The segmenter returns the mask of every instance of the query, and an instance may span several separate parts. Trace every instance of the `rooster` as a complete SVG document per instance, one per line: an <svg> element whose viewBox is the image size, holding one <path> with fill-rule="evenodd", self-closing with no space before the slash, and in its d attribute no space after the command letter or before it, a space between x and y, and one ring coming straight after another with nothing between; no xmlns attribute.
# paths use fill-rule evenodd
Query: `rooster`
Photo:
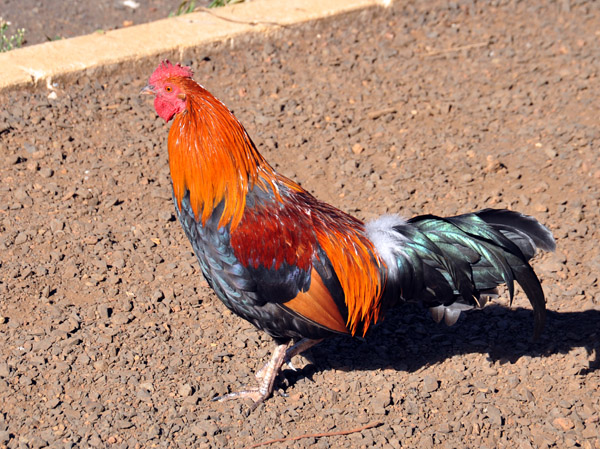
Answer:
<svg viewBox="0 0 600 449"><path fill-rule="evenodd" d="M435 320L452 326L464 310L482 307L488 298L497 294L496 287L505 283L512 302L515 280L520 284L532 305L535 321L535 337L539 336L545 321L545 298L539 280L528 262L538 249L552 251L556 246L551 232L534 218L513 211L486 209L478 212L450 217L424 215L405 220L392 214L366 223L314 197L296 183L275 171L261 155L243 126L226 106L195 81L190 68L164 61L154 71L142 92L153 95L156 113L167 122L173 119L168 138L169 161L176 213L197 257L204 277L226 307L272 337L276 344L271 358L256 374L258 386L215 398L219 400L248 397L254 401L252 409L270 396L280 369L296 355L324 339L338 335L362 336L382 318L389 307L405 302L420 302L430 310Z"/></svg>

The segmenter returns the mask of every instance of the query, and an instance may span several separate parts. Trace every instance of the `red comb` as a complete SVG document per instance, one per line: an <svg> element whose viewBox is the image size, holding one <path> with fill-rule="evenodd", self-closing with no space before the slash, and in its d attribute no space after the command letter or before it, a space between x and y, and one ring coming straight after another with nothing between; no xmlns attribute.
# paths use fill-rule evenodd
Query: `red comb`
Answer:
<svg viewBox="0 0 600 449"><path fill-rule="evenodd" d="M169 60L163 60L159 65L152 74L149 79L149 84L154 85L158 81L163 81L167 79L172 77L176 77L191 78L193 75L193 71L188 67L182 66L178 63L179 64L173 65Z"/></svg>

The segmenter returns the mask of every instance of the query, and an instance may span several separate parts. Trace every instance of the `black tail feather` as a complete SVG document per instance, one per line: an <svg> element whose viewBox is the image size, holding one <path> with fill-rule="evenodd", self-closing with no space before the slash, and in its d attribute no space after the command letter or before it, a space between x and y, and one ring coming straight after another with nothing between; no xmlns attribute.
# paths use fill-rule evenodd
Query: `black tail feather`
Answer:
<svg viewBox="0 0 600 449"><path fill-rule="evenodd" d="M548 229L534 218L520 213L503 209L484 209L475 214L487 223L492 225L497 229L503 231L517 233L526 236L532 240L536 247L542 250L553 252L556 248L556 244L552 234Z"/></svg>
<svg viewBox="0 0 600 449"><path fill-rule="evenodd" d="M438 319L445 318L446 322L454 322L461 310L480 306L480 298L500 284L506 284L512 301L515 280L521 285L533 308L535 321L534 338L538 338L544 326L546 312L544 293L538 278L528 262L533 256L538 248L550 251L555 250L555 242L549 230L531 217L512 211L486 209L476 213L444 218L429 215L419 216L384 230L384 220L380 224L369 225L376 246L380 241L392 246L384 252L393 255L394 259L388 261L391 289L398 292L405 301L420 301L433 310ZM377 238L377 232L385 233L385 238ZM390 232L397 236L390 238Z"/></svg>

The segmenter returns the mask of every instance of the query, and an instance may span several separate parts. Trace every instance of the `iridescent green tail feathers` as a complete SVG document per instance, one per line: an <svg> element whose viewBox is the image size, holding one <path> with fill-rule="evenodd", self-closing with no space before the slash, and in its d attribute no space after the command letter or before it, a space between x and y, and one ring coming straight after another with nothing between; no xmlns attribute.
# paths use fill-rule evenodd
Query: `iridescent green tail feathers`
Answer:
<svg viewBox="0 0 600 449"><path fill-rule="evenodd" d="M443 218L431 215L418 216L406 221L394 216L385 216L367 224L367 231L379 253L388 266L388 289L405 301L420 301L431 310L436 321L445 320L447 324L454 324L462 311L483 306L488 297L496 295L496 286L506 284L512 302L515 281L521 285L533 308L535 320L534 338L539 337L545 323L545 297L539 281L529 262L538 249L552 252L555 248L555 241L550 231L532 217L506 210L486 209L475 213Z"/></svg>

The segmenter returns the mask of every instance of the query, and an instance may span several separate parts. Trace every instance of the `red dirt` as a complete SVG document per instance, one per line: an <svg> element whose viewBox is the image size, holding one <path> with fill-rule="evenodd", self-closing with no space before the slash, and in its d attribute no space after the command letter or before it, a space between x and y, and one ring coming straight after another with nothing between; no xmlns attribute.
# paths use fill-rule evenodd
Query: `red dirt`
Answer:
<svg viewBox="0 0 600 449"><path fill-rule="evenodd" d="M360 428L374 421L383 425L350 434L277 443L271 447L363 448L376 447L600 448L600 368L599 207L600 196L598 47L600 4L594 2L433 2L399 3L388 9L373 9L235 41L235 45L196 49L181 62L193 64L197 79L234 110L271 164L319 197L365 220L386 212L452 214L490 207L506 207L536 216L556 233L558 252L533 260L548 298L549 319L541 341L531 344L532 314L521 292L510 309L504 301L464 316L456 327L437 326L418 306L397 309L363 341L342 338L324 342L296 361L299 372L285 371L275 396L245 419L246 403L213 403L210 398L244 386L271 351L271 340L226 310L203 281L189 245L174 218L166 150L167 125L157 118L149 101L137 95L158 61L141 62L109 75L85 73L75 82L59 79L54 100L47 90L0 92L0 160L0 447L171 447L240 448L271 439Z"/></svg>

